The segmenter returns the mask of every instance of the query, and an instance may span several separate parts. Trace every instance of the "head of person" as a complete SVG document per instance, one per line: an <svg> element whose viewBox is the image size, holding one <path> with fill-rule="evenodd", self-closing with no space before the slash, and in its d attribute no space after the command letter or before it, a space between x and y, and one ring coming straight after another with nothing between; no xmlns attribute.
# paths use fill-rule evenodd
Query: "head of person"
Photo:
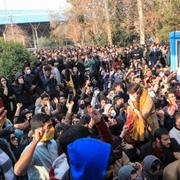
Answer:
<svg viewBox="0 0 180 180"><path fill-rule="evenodd" d="M41 94L41 102L43 106L47 106L48 103L50 99L49 95L45 92Z"/></svg>
<svg viewBox="0 0 180 180"><path fill-rule="evenodd" d="M177 112L175 116L176 120L175 122L175 126L179 131L180 129L180 112Z"/></svg>
<svg viewBox="0 0 180 180"><path fill-rule="evenodd" d="M50 67L54 67L55 60L53 59L52 59L48 61L48 63Z"/></svg>
<svg viewBox="0 0 180 180"><path fill-rule="evenodd" d="M124 97L122 93L118 94L120 95L114 97L114 103L116 107L118 106L122 106L120 105L124 104Z"/></svg>
<svg viewBox="0 0 180 180"><path fill-rule="evenodd" d="M78 73L78 69L75 65L73 68L73 73L76 74Z"/></svg>
<svg viewBox="0 0 180 180"><path fill-rule="evenodd" d="M64 94L60 94L59 101L61 105L65 105L66 103L66 98Z"/></svg>
<svg viewBox="0 0 180 180"><path fill-rule="evenodd" d="M0 87L4 87L7 86L8 82L8 80L3 76L1 76L0 79Z"/></svg>
<svg viewBox="0 0 180 180"><path fill-rule="evenodd" d="M169 148L170 148L171 142L170 137L168 131L164 128L159 128L155 131L154 136L154 140L156 144L156 147L160 149Z"/></svg>
<svg viewBox="0 0 180 180"><path fill-rule="evenodd" d="M18 72L15 74L15 82L18 84L24 84L24 79L22 74Z"/></svg>
<svg viewBox="0 0 180 180"><path fill-rule="evenodd" d="M156 178L160 175L162 174L162 165L161 161L155 156L153 155L149 155L145 157L142 163L143 167L143 175L146 179L151 180L155 179Z"/></svg>
<svg viewBox="0 0 180 180"><path fill-rule="evenodd" d="M123 92L122 84L119 82L115 82L113 86L114 92L117 94Z"/></svg>
<svg viewBox="0 0 180 180"><path fill-rule="evenodd" d="M148 78L152 77L152 73L151 69L148 69L145 74L147 78L148 76Z"/></svg>
<svg viewBox="0 0 180 180"><path fill-rule="evenodd" d="M134 164L128 164L130 165L125 165L120 168L118 174L118 180L143 180L142 175L142 173L140 171L140 167L139 167Z"/></svg>
<svg viewBox="0 0 180 180"><path fill-rule="evenodd" d="M27 75L31 74L31 70L30 63L26 63L23 68L23 74Z"/></svg>
<svg viewBox="0 0 180 180"><path fill-rule="evenodd" d="M132 79L133 82L137 84L138 84L142 81L141 80L140 74L136 74Z"/></svg>
<svg viewBox="0 0 180 180"><path fill-rule="evenodd" d="M101 141L94 138L80 138L69 144L68 145L67 149L69 162L71 171L72 178L75 180L84 179L103 179L106 174L107 167L109 163L109 160L111 152L111 145L107 143Z"/></svg>
<svg viewBox="0 0 180 180"><path fill-rule="evenodd" d="M43 65L43 72L46 77L50 77L51 73L51 67L49 65L45 65L44 67Z"/></svg>
<svg viewBox="0 0 180 180"><path fill-rule="evenodd" d="M134 101L140 98L140 97L142 93L142 87L140 87L140 85L135 83L131 83L133 84L130 84L128 88L128 92L130 100Z"/></svg>
<svg viewBox="0 0 180 180"><path fill-rule="evenodd" d="M101 98L100 102L101 108L104 108L107 102L107 100L104 96L104 98Z"/></svg>
<svg viewBox="0 0 180 180"><path fill-rule="evenodd" d="M88 128L85 127L81 125L73 125L71 126L67 129L59 136L57 140L58 144L58 151L60 155L63 152L67 154L67 148L68 144L69 144L76 140L80 138L88 137L90 136L90 132L89 132Z"/></svg>
<svg viewBox="0 0 180 180"><path fill-rule="evenodd" d="M53 139L54 137L54 133L55 131L53 126L52 121L50 116L44 113L40 113L35 115L32 117L31 123L30 121L32 132L33 130L34 136L40 133L44 132L43 136L41 140L41 142L43 142L44 143L49 141Z"/></svg>
<svg viewBox="0 0 180 180"><path fill-rule="evenodd" d="M31 110L27 109L25 109L21 112L21 116L25 119L23 120L26 120L30 122L32 118L32 114L33 114Z"/></svg>
<svg viewBox="0 0 180 180"><path fill-rule="evenodd" d="M114 106L111 104L106 104L104 108L104 110L103 114L109 117L115 118L116 116L116 112Z"/></svg>
<svg viewBox="0 0 180 180"><path fill-rule="evenodd" d="M74 115L72 119L72 125L81 125L82 123L82 122L79 115Z"/></svg>
<svg viewBox="0 0 180 180"><path fill-rule="evenodd" d="M168 92L166 96L166 99L169 105L176 103L176 97L174 93L172 92Z"/></svg>
<svg viewBox="0 0 180 180"><path fill-rule="evenodd" d="M19 144L18 139L14 133L13 133L9 135L9 142L11 146L19 147L18 146Z"/></svg>

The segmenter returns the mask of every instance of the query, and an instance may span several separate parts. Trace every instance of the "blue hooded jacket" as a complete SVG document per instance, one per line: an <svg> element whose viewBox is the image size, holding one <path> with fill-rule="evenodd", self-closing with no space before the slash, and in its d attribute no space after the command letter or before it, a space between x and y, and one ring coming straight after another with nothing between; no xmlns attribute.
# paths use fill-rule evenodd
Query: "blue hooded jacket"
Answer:
<svg viewBox="0 0 180 180"><path fill-rule="evenodd" d="M91 138L81 138L68 145L68 153L70 165L70 169L73 180L103 180L104 176L105 176L110 156L111 150L111 145L107 143L105 143L99 140Z"/></svg>

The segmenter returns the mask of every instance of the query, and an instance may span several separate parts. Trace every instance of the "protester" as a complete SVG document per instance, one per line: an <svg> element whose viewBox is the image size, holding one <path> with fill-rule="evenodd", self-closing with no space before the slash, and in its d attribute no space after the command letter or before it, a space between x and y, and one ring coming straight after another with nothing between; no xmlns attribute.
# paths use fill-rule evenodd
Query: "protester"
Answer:
<svg viewBox="0 0 180 180"><path fill-rule="evenodd" d="M180 145L180 113L177 113L176 116L175 126L170 130L169 134L171 138L174 138Z"/></svg>
<svg viewBox="0 0 180 180"><path fill-rule="evenodd" d="M14 171L17 176L22 175L26 173L27 171L28 177L29 179L33 179L35 177L38 179L43 178L47 179L48 170L49 170L53 162L57 157L57 145L55 141L53 140L54 134L54 129L52 125L52 122L49 115L44 114L36 114L38 115L34 115L31 121L31 127L33 131L33 139L31 143L25 148L21 156L15 165L15 167Z"/></svg>
<svg viewBox="0 0 180 180"><path fill-rule="evenodd" d="M96 47L61 47L58 49L46 49L33 51L33 55L38 59L33 65L28 62L24 63L22 71L16 73L13 79L0 78L0 106L4 107L7 111L7 115L0 119L0 136L3 142L9 143L8 147L12 155L17 158L17 162L13 160L9 152L0 147L7 155L12 164L8 167L12 172L10 180L14 178L13 168L17 178L27 179L26 172L29 179L95 179L94 175L97 174L98 179L162 179L162 172L165 167L165 174L171 172L171 167L166 166L176 162L180 158L179 135L179 110L180 112L179 93L180 85L176 77L176 72L172 71L167 61L168 51L168 45L151 44L142 46L138 44L134 44L126 47L114 46ZM7 174L1 173L2 177ZM76 168L78 163L79 169Z"/></svg>

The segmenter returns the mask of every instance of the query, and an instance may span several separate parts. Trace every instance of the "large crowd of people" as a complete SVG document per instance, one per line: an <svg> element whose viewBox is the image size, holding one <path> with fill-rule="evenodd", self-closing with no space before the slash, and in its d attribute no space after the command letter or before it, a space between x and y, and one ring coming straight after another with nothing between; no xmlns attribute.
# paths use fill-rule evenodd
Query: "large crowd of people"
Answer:
<svg viewBox="0 0 180 180"><path fill-rule="evenodd" d="M36 50L32 53L38 59L34 65L25 60L22 71L16 73L13 80L9 80L5 77L0 76L0 179L11 180L17 179L24 180L72 180L162 180L178 180L180 175L180 86L175 71L171 71L169 60L169 47L165 44L161 45L155 44L144 46L135 44L127 47L112 46L98 47L66 47L55 49Z"/></svg>

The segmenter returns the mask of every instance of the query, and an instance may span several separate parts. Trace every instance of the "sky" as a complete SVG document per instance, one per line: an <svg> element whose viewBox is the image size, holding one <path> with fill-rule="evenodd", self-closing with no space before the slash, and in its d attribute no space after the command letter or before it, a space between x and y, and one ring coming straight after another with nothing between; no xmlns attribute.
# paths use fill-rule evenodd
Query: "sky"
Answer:
<svg viewBox="0 0 180 180"><path fill-rule="evenodd" d="M69 4L65 1L67 0L0 0L0 10L38 10L36 9L43 10L66 10L69 6Z"/></svg>

